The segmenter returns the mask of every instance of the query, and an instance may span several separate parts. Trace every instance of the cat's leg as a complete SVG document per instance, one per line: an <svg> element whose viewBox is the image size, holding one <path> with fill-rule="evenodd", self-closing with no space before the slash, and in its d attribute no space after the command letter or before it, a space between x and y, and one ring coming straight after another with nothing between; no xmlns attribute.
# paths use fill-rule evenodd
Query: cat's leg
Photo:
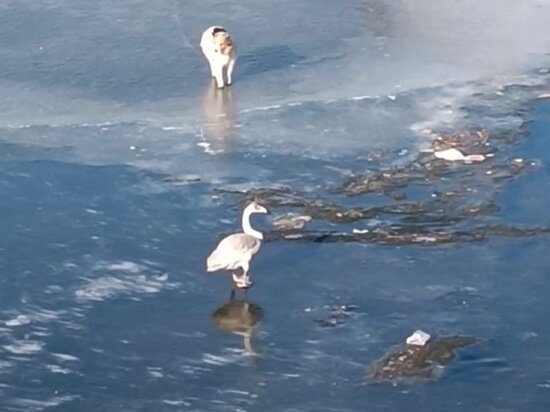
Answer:
<svg viewBox="0 0 550 412"><path fill-rule="evenodd" d="M210 67L211 75L214 79L216 77L216 73L215 66L216 68L215 62L211 61L209 61Z"/></svg>
<svg viewBox="0 0 550 412"><path fill-rule="evenodd" d="M213 62L213 65L212 70L213 76L216 80L218 89L219 88L223 88L225 85L223 74L223 64L222 64L218 62Z"/></svg>
<svg viewBox="0 0 550 412"><path fill-rule="evenodd" d="M232 75L236 60L237 59L230 59L230 60L227 67L227 84L230 85L232 84Z"/></svg>

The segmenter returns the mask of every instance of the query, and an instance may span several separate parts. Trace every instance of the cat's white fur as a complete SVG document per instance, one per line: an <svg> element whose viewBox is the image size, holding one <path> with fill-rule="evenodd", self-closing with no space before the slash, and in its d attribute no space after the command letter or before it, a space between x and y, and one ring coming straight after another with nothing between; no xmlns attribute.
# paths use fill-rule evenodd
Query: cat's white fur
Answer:
<svg viewBox="0 0 550 412"><path fill-rule="evenodd" d="M232 75L236 60L236 46L229 34L222 26L211 26L203 32L201 39L200 46L203 53L209 62L211 74L216 80L218 88L223 88L226 84L231 86L232 80ZM226 69L227 83L224 78L224 69Z"/></svg>

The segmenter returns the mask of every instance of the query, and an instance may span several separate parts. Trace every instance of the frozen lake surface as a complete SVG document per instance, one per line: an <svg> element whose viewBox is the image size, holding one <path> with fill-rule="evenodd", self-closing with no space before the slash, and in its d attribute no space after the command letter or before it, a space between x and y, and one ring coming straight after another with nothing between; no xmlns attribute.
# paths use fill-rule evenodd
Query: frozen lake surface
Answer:
<svg viewBox="0 0 550 412"><path fill-rule="evenodd" d="M42 2L0 1L0 388L0 411L346 411L363 410L484 411L548 410L550 406L550 325L548 321L550 221L550 101L541 97L550 93L550 2L545 0L427 1L344 1L283 0L275 3L167 0L100 2L54 0ZM244 356L243 337L219 329L228 301L229 281L223 276L205 276L203 262L221 235L236 231L242 203L257 196L278 216L290 212L310 215L313 221L300 231L274 231L271 219L253 218L268 239L251 270L255 285L243 310L254 309L248 324L256 357ZM461 349L437 381L373 384L366 379L369 366L419 328L437 336L462 335L479 337L480 343ZM197 45L201 32L213 23L230 29L240 47L234 87L221 91L214 89ZM449 139L458 132L485 139L466 148L489 155L484 162L470 164L437 162L429 152L436 138Z"/></svg>

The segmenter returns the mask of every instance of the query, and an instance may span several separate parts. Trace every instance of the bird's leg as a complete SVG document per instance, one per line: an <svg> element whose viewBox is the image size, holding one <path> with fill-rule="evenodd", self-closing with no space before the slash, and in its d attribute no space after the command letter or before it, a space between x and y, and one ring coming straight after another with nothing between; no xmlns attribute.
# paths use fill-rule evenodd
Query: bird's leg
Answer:
<svg viewBox="0 0 550 412"><path fill-rule="evenodd" d="M233 286L235 289L235 287L239 289L242 288L242 278L243 274L242 270L237 269L236 271L232 273Z"/></svg>
<svg viewBox="0 0 550 412"><path fill-rule="evenodd" d="M244 345L245 349L245 355L252 356L256 356L258 355L254 350L252 346L251 340L251 336L252 338L250 331L243 336Z"/></svg>
<svg viewBox="0 0 550 412"><path fill-rule="evenodd" d="M243 272L242 277L245 288L249 289L252 285L252 281L251 283L249 276L248 275L249 266L248 263L244 263L242 267Z"/></svg>
<svg viewBox="0 0 550 412"><path fill-rule="evenodd" d="M240 275L236 273L233 273L232 276L235 286L240 289L246 289L251 287L252 285L248 276L248 272L249 266L248 264L244 264L241 268Z"/></svg>
<svg viewBox="0 0 550 412"><path fill-rule="evenodd" d="M230 296L230 301L233 301L238 291L242 290L241 285L240 287L241 282L240 277L238 272L234 272L230 275L232 275L231 287Z"/></svg>

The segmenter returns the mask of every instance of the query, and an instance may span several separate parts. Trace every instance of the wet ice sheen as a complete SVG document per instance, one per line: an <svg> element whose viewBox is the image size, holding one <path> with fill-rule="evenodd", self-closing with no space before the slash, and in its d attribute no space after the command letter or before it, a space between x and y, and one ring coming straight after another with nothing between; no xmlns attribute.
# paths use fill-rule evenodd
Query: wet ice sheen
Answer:
<svg viewBox="0 0 550 412"><path fill-rule="evenodd" d="M91 278L84 278L86 283L75 291L75 295L78 300L83 302L90 301L100 301L122 295L132 295L136 293L143 293L148 294L160 292L165 287L175 287L168 282L169 276L165 273L156 273L151 269L143 265L127 261L106 264L99 264L94 269L94 273L102 272L113 273L113 275L95 275Z"/></svg>

